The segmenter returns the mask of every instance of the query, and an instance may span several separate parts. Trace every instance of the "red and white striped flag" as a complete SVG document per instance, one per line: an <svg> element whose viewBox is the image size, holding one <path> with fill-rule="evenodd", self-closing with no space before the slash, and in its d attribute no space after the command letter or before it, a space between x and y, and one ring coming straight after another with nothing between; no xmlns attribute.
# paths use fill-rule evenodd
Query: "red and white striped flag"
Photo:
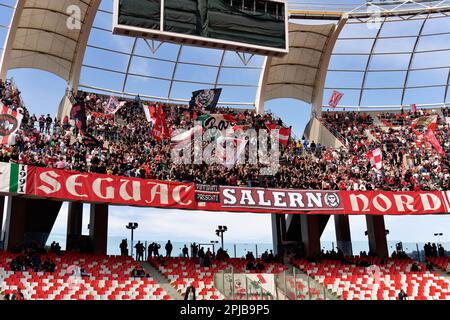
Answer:
<svg viewBox="0 0 450 320"><path fill-rule="evenodd" d="M381 148L377 148L367 153L366 157L370 160L371 165L378 170L380 170L382 167L383 166L382 161L383 159L382 152Z"/></svg>
<svg viewBox="0 0 450 320"><path fill-rule="evenodd" d="M334 109L335 108L336 108L339 103L344 95L344 94L337 91L333 91L332 95L329 102L329 106Z"/></svg>
<svg viewBox="0 0 450 320"><path fill-rule="evenodd" d="M146 105L144 103L143 107L144 113L148 122L155 124L156 120L156 115L155 117L156 109L154 106Z"/></svg>
<svg viewBox="0 0 450 320"><path fill-rule="evenodd" d="M15 134L20 128L23 117L21 113L15 110L11 109L4 105L0 101L0 111L1 109L0 118L0 145L11 145L15 143Z"/></svg>

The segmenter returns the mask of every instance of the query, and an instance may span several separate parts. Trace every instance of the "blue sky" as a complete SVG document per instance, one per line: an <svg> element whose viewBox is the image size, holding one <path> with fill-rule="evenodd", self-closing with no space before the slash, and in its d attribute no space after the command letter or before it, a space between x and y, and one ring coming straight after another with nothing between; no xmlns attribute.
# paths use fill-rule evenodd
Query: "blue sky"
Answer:
<svg viewBox="0 0 450 320"><path fill-rule="evenodd" d="M411 58L411 52L415 44L421 21L393 22L386 23L379 36L385 37L376 43L373 57L369 56L377 30L369 30L365 24L350 25L344 30L331 61L329 74L326 82L325 103L334 87L346 94L341 102L345 105L357 105L360 99L363 106L400 104L409 63L417 71L410 72L403 103L440 103L450 100L450 96L443 97L450 69L450 29L450 18L427 20L416 48L417 53ZM155 240L171 239L176 240L209 241L215 238L214 230L219 224L228 226L227 240L235 242L271 242L270 215L218 213L200 213L169 210L110 207L110 235L127 237L125 226L129 221L136 221L140 223L136 238ZM124 54L115 54L94 48L98 46L129 53L134 39L114 36L98 28L111 28L111 15L99 11L90 37L81 77L82 84L121 91L125 77L121 72L126 71L128 56ZM160 79L171 78L174 66L173 62L161 60L175 60L179 49L177 45L164 43L154 55L143 41L138 41L134 57L130 66L130 73L135 74L128 77L124 91L164 97L170 89L170 81ZM13 77L21 90L26 104L31 112L55 114L66 87L65 81L47 72L25 69L9 71L8 77ZM210 83L216 80L222 52L189 47L184 47L181 56L182 63L177 68L171 94L174 98L189 99L192 91L207 85L186 83L190 81ZM228 52L224 58L224 66L217 81L224 85L222 101L249 102L254 101L262 57L253 57L248 65L243 65L236 53ZM386 217L387 228L391 230L391 240L415 241L433 241L433 233L448 231L450 224L450 216L436 217ZM288 99L266 102L266 107L292 125L297 136L301 136L310 114L310 106L302 102ZM351 217L353 240L365 241L364 231L366 230L364 217ZM53 231L57 234L64 234L68 208L63 208ZM300 1L290 1L298 8L316 8L314 4L338 3L343 1L308 0L308 5L299 5ZM0 26L8 25L12 14L10 9L0 6ZM335 238L332 219L321 239L331 241ZM6 29L0 27L0 48L2 48L6 37ZM101 9L111 11L110 0L103 0ZM110 69L118 72L102 71L92 68L94 66ZM15 0L0 0L0 4L14 4ZM88 207L85 211L84 231L88 222ZM345 1L346 5L365 1ZM441 240L450 241L449 232ZM369 71L364 78L364 71L367 66ZM205 64L212 65L200 67L195 64ZM367 90L361 91L363 83Z"/></svg>

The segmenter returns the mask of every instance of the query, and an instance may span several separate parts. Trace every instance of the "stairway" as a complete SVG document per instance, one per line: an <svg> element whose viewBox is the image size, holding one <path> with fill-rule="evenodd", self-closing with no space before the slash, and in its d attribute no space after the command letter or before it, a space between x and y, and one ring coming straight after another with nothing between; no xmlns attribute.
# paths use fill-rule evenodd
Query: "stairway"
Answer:
<svg viewBox="0 0 450 320"><path fill-rule="evenodd" d="M289 263L285 263L286 267L291 271L295 268L296 270L297 275L300 275L304 277L309 278L310 287L313 288L321 288L321 292L325 292L326 300L342 300L342 298L332 291L324 286L312 277L311 277L306 273L298 268L296 268L291 264ZM288 300L286 293L280 288L278 288L279 300ZM280 291L282 294L281 299L280 296Z"/></svg>
<svg viewBox="0 0 450 320"><path fill-rule="evenodd" d="M141 266L143 267L145 271L149 272L155 281L170 295L172 299L177 300L183 300L183 296L176 290L171 285L169 281L156 269L150 264L147 262L141 262Z"/></svg>

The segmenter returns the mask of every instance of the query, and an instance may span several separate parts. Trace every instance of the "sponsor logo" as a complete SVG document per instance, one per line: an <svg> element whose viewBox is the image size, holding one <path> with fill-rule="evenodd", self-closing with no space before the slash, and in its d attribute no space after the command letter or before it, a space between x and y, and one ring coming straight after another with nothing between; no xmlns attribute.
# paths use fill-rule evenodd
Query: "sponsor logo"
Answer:
<svg viewBox="0 0 450 320"><path fill-rule="evenodd" d="M200 193L196 193L196 201L199 202L220 203L220 199L219 194L210 194Z"/></svg>

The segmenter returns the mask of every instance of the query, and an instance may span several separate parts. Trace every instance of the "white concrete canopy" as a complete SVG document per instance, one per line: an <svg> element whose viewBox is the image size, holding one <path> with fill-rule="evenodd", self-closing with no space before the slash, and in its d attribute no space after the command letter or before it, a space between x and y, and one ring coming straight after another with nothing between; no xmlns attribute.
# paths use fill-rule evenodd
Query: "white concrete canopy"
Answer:
<svg viewBox="0 0 450 320"><path fill-rule="evenodd" d="M267 81L265 85L265 101L278 98L289 98L298 99L311 104L313 96L315 81L319 70L322 56L326 48L328 40L335 28L335 24L317 25L311 25L289 24L289 34L290 50L289 54L281 58L272 58L270 61Z"/></svg>
<svg viewBox="0 0 450 320"><path fill-rule="evenodd" d="M70 84L77 84L87 41L100 0L18 0L7 38L0 69L0 78L5 78L7 70L18 68L34 68L50 72L66 80Z"/></svg>
<svg viewBox="0 0 450 320"><path fill-rule="evenodd" d="M309 103L321 105L322 101L323 88L330 57L339 33L346 22L346 19L341 19L339 23L311 25L289 23L289 54L281 58L275 57L267 59L263 74L261 80L260 98L256 105L259 113L263 111L264 102L274 99L287 98L297 99Z"/></svg>

